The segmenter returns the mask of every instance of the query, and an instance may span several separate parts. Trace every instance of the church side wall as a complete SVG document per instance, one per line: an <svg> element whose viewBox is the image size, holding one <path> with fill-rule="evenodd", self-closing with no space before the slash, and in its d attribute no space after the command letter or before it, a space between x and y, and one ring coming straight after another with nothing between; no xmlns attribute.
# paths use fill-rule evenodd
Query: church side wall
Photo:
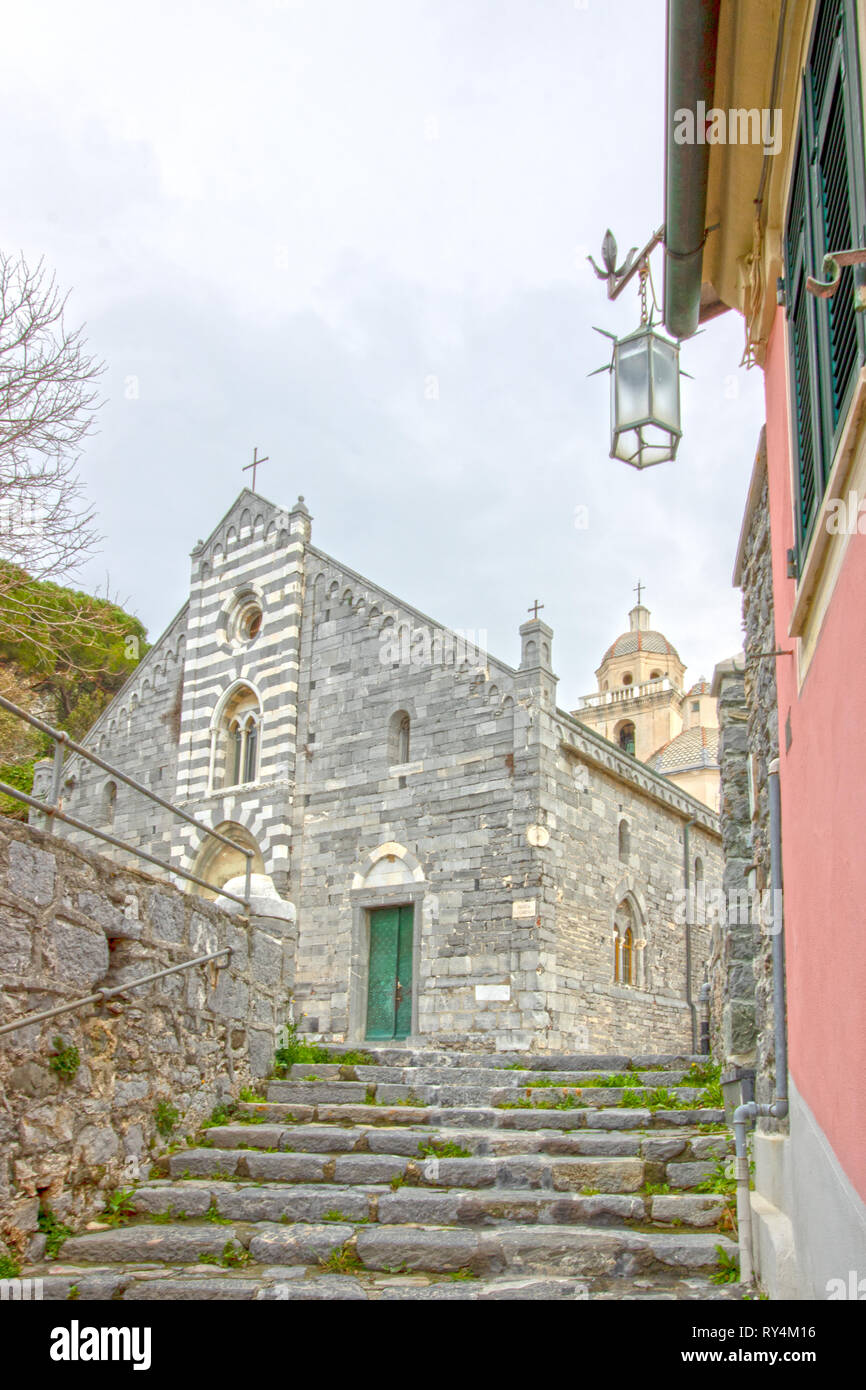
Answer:
<svg viewBox="0 0 866 1390"><path fill-rule="evenodd" d="M692 1015L687 1001L683 826L688 812L680 814L639 789L561 747L563 728L552 723L546 755L549 842L544 852L546 893L550 896L556 923L556 990L554 1013L565 1050L692 1052ZM635 939L647 943L636 952L634 986L614 981L614 932L616 911L624 899L630 906ZM690 863L701 858L706 894L716 893L721 884L722 860L719 838L697 825L690 826ZM691 991L695 1012L710 945L709 927L697 922L691 926ZM621 820L628 826L628 850L621 858L619 829Z"/></svg>

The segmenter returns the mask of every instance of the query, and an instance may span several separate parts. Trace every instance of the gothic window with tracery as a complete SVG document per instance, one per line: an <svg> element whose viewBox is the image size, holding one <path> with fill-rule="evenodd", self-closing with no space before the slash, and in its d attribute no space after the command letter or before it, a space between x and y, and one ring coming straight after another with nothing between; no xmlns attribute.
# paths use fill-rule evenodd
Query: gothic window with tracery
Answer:
<svg viewBox="0 0 866 1390"><path fill-rule="evenodd" d="M213 786L218 787L231 787L255 782L258 776L261 715L259 701L253 690L247 686L239 686L225 705L217 728L214 732L213 765Z"/></svg>

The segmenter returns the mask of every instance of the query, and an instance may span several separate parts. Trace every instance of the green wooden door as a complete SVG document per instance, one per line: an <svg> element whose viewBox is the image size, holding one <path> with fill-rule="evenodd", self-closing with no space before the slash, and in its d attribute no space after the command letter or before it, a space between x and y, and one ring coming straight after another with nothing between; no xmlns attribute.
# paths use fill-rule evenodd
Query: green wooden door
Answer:
<svg viewBox="0 0 866 1390"><path fill-rule="evenodd" d="M413 906L377 909L370 913L370 945L366 1037L370 1039L405 1038L411 1031L412 1000Z"/></svg>

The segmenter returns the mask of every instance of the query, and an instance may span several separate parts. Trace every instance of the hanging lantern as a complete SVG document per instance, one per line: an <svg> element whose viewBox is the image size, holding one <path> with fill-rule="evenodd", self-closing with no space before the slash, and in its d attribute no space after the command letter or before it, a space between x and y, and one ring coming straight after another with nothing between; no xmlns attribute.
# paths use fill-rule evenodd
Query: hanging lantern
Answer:
<svg viewBox="0 0 866 1390"><path fill-rule="evenodd" d="M611 458L619 459L639 469L674 459L682 432L680 426L679 345L656 332L649 323L642 323L636 331L623 339L614 340L611 374Z"/></svg>
<svg viewBox="0 0 866 1390"><path fill-rule="evenodd" d="M589 257L598 276L608 280L608 297L614 299L634 275L638 275L641 317L639 328L622 340L603 329L596 330L613 340L612 362L597 371L609 371L611 375L611 457L641 469L675 458L681 436L679 344L655 330L647 302L647 282L650 276L649 254L662 235L661 228L636 260L631 252L623 267L616 269L616 242L608 231L603 246L604 272Z"/></svg>

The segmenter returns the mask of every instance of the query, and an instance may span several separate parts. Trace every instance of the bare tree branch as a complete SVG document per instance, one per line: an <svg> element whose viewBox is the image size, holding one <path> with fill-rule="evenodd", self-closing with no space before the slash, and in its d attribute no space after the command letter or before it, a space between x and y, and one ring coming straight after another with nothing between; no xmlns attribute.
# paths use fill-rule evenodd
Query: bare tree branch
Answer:
<svg viewBox="0 0 866 1390"><path fill-rule="evenodd" d="M86 352L81 328L69 331L64 320L66 302L41 259L32 270L23 259L0 252L0 556L37 579L67 575L93 553L99 539L77 470L82 442L91 433L100 403L96 382L105 367ZM0 572L0 593L10 586L10 574Z"/></svg>

